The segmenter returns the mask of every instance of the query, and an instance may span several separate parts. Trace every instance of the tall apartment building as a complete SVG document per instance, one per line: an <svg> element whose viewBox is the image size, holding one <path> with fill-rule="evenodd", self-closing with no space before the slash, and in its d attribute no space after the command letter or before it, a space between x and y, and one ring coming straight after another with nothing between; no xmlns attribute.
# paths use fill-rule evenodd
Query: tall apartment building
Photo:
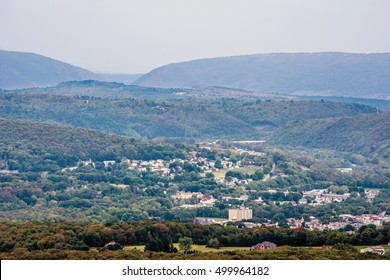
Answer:
<svg viewBox="0 0 390 280"><path fill-rule="evenodd" d="M230 209L229 210L229 221L237 221L251 219L253 216L252 209L241 206L240 208Z"/></svg>

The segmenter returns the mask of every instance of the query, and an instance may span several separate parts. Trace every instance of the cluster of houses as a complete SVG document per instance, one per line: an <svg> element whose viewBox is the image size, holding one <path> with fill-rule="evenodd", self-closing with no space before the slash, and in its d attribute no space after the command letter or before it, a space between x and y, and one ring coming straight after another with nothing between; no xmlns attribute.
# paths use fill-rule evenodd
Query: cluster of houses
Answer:
<svg viewBox="0 0 390 280"><path fill-rule="evenodd" d="M299 204L306 204L310 203L311 206L318 206L332 203L333 202L342 202L346 200L350 197L351 193L338 194L332 193L327 189L314 189L314 190L302 192L302 198L297 202L288 200L284 201L277 201L269 200L267 204L279 205L290 204L296 206ZM262 191L265 193L274 194L279 192L284 194L286 197L290 192L287 190L281 191L277 190L269 189L271 190ZM254 203L259 204L265 204L265 201L260 197L257 199L253 200ZM369 193L373 198L380 192L377 190L373 190Z"/></svg>
<svg viewBox="0 0 390 280"><path fill-rule="evenodd" d="M216 182L220 184L222 184L231 187L241 186L241 189L245 190L245 185L247 185L254 180L249 178L247 179L243 179L241 180L237 178L234 177L226 179L227 178L216 178Z"/></svg>
<svg viewBox="0 0 390 280"><path fill-rule="evenodd" d="M294 229L303 227L312 230L335 230L344 229L347 225L351 225L355 230L365 225L373 224L381 227L386 222L390 222L390 215L386 215L382 213L378 215L365 214L357 216L353 216L353 220L335 222L331 222L328 224L323 224L320 219L314 217L310 217L310 221L305 221L302 217L301 219L287 218L287 224L289 227ZM245 207L241 207L229 209L229 219L203 218L196 218L194 223L205 225L217 224L221 225L225 225L230 222L234 222L239 227L251 228L264 226L273 227L279 227L278 223L272 223L271 219L261 223L246 222L242 220L247 220L251 219L253 214L252 209ZM340 215L341 220L346 217L350 218L352 215Z"/></svg>
<svg viewBox="0 0 390 280"><path fill-rule="evenodd" d="M185 203L179 206L182 208L186 208L187 209L191 208L204 207L213 207L214 205L218 200L211 195L205 196L203 193L199 192L193 192L179 191L172 195L171 196L172 198L179 203L182 201L189 201L194 203L188 204ZM243 202L247 201L250 197L247 195L242 195L238 197L227 196L223 196L221 197L221 201L229 202L231 200L235 200Z"/></svg>
<svg viewBox="0 0 390 280"><path fill-rule="evenodd" d="M191 158L187 160L180 159L168 160L164 160L160 159L156 160L134 160L124 159L119 163L117 163L113 160L103 161L104 167L109 168L118 164L121 166L126 166L130 170L141 172L147 172L145 171L156 173L162 177L169 177L173 179L175 174L181 172L185 163L196 166L200 169L201 172L208 173L218 172L221 169L231 169L240 168L241 163L240 161L234 162L227 159L222 159L216 165L216 160L210 160L206 158L196 156L194 153ZM63 172L71 171L75 170L81 166L90 166L96 169L96 163L91 160L87 160L85 161L79 161L76 166L67 167L62 169ZM237 183L234 177L232 182L227 182L231 184ZM218 183L227 183L223 178ZM170 169L170 166L175 163L175 167ZM241 182L243 183L249 183L248 182Z"/></svg>
<svg viewBox="0 0 390 280"><path fill-rule="evenodd" d="M302 192L302 197L297 203L294 201L271 201L273 200L268 201L268 204L279 205L290 204L296 206L299 204L306 204L310 203L311 206L319 206L329 204L335 202L339 203L347 200L351 195L350 193L338 194L333 193L328 190L330 189L314 189L314 190ZM372 201L379 193L379 189L365 189L365 196L367 201ZM287 191L283 191L270 189L262 192L273 194L280 192L287 196L291 192ZM257 199L253 200L254 203L259 204L265 204L265 201L260 197Z"/></svg>
<svg viewBox="0 0 390 280"><path fill-rule="evenodd" d="M219 161L212 160L202 157L197 156L195 152L192 152L192 157L187 160L180 159L170 160L148 160L150 161L124 159L119 163L112 161L103 161L104 168L109 168L117 165L124 166L130 170L141 172L152 172L171 179L182 171L185 164L189 164L196 167L203 173L217 172L221 169L233 169L240 168L241 162L234 162L225 158ZM338 221L327 224L323 224L320 220L313 217L308 221L301 219L287 219L288 226L292 228L304 227L312 230L337 229L345 228L348 224L357 229L364 225L373 224L379 226L386 222L390 222L390 216L382 213L378 215L370 215L366 214L357 216L349 215L340 215ZM352 195L347 192L340 194L333 193L328 189L316 189L302 192L302 198L298 201L266 201L270 204L276 204L281 205L286 203L294 205L303 204L309 204L313 206L318 206L336 202L342 202L348 199ZM205 195L200 192L189 192L179 191L171 197L176 201L180 208L188 209L202 207L213 207L218 200L211 195ZM229 219L224 221L217 221L219 223L225 224L230 221L236 221L252 219L252 210L248 208L244 209L229 209ZM234 187L241 187L244 191L246 187L252 180L250 179L240 180L236 178L215 178L218 183ZM63 171L72 171L81 166L90 166L96 169L96 164L91 160L86 161L80 161L76 166L64 168ZM225 196L218 198L222 201L228 202L231 200L236 200L244 202L249 200L248 195L242 195L238 197ZM370 201L378 195L379 190L373 189L365 189L365 198ZM281 191L286 197L290 191L268 190L264 192L274 194ZM260 197L251 202L258 204L264 204L264 200ZM244 227L252 227L264 225L260 224L247 223ZM338 170L345 173L351 172L351 170L346 168ZM207 220L202 222L212 223L216 221ZM266 225L271 226L273 225L270 220Z"/></svg>
<svg viewBox="0 0 390 280"><path fill-rule="evenodd" d="M386 222L390 222L390 215L386 215L386 212L381 212L380 214L376 215L370 214L366 214L358 215L356 216L347 214L339 215L340 218L345 222L349 224L350 224L356 228L358 228L362 225L373 224L377 226L381 226Z"/></svg>
<svg viewBox="0 0 390 280"><path fill-rule="evenodd" d="M174 175L173 175L169 166L172 161L158 160L151 160L147 161L139 160L131 160L125 159L123 162L127 164L129 170L134 170L140 172L144 172L148 171L150 172L157 173L162 177L170 177L172 180Z"/></svg>
<svg viewBox="0 0 390 280"><path fill-rule="evenodd" d="M387 213L383 212L377 215L371 214L364 214L356 216L347 214L340 215L338 216L340 221L335 222L331 222L328 224L323 224L320 219L318 219L312 216L310 217L310 221L305 222L303 218L301 219L295 219L291 218L287 219L287 223L290 228L296 228L303 227L313 230L335 230L342 229L349 225L356 229L366 225L372 224L378 226L382 226L386 222L390 222L390 215L385 215Z"/></svg>
<svg viewBox="0 0 390 280"><path fill-rule="evenodd" d="M346 200L350 197L350 193L339 194L329 193L327 189L314 189L316 190L307 191L302 193L303 197L299 200L298 204L305 204L309 202L314 206L317 205L321 205L328 204L334 202L341 202Z"/></svg>
<svg viewBox="0 0 390 280"><path fill-rule="evenodd" d="M225 169L240 168L241 161L234 162L226 159L222 159L220 162L220 165L216 166L216 161L201 157L198 157L194 156L193 158L189 160L190 165L191 164L195 164L199 165L202 171L207 173L208 172L216 172L220 170L218 169Z"/></svg>
<svg viewBox="0 0 390 280"><path fill-rule="evenodd" d="M204 195L200 192L190 192L180 191L175 194L171 196L175 201L193 200L197 202L196 203L188 204L184 204L180 205L180 208L190 209L194 208L203 207L213 207L214 205L218 200L216 199L211 195L206 196Z"/></svg>

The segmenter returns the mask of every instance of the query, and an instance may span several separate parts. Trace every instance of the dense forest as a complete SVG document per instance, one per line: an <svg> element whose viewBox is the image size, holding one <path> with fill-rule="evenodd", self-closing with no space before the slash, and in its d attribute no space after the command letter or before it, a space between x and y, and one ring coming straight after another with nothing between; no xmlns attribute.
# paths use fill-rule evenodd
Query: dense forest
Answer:
<svg viewBox="0 0 390 280"><path fill-rule="evenodd" d="M93 80L86 80L84 81L73 81L63 82L53 87L37 88L28 88L13 90L4 90L0 89L0 93L5 94L43 94L73 96L96 98L117 99L126 99L131 98L151 100L188 99L195 99L231 98L251 100L261 99L278 101L283 100L287 101L294 100L333 101L331 102L353 103L366 105L378 108L382 110L389 111L390 107L390 101L385 99L361 98L341 96L318 96L290 95L271 92L264 92L217 86L198 86L191 88L155 88L124 84L119 82L105 82Z"/></svg>
<svg viewBox="0 0 390 280"><path fill-rule="evenodd" d="M0 224L2 235L0 239L0 259L68 259L172 259L336 259L389 259L389 255L361 254L352 245L371 245L387 243L390 239L390 227L386 226L379 229L374 226L363 227L357 232L353 234L337 231L322 232L299 229L262 228L248 229L241 229L231 225L225 227L216 225L210 226L194 225L190 223L144 221L135 223L113 223L103 224L72 222L47 223L31 222L18 224L7 222ZM211 244L210 240L219 242L218 249L227 246L236 246L247 247L247 249L239 251L203 252L190 252L193 254L184 254L173 247L173 243L179 242L184 237L190 238L194 244ZM275 250L264 252L250 252L249 247L265 240L273 242L280 247ZM319 247L323 245L336 245L333 249L309 248L296 248L301 246ZM145 245L144 252L130 248L137 245ZM108 244L119 244L112 248ZM123 250L123 246L127 246L128 250Z"/></svg>
<svg viewBox="0 0 390 280"><path fill-rule="evenodd" d="M351 116L366 113L375 113L376 109L366 105L316 101L284 101L229 99L180 99L156 101L137 99L100 99L95 97L17 94L0 94L0 117L10 119L25 119L39 121L48 121L111 132L116 134L129 136L138 138L177 137L204 139L224 138L229 139L246 139L264 137L270 130L285 124L289 121L300 121L310 119L316 119Z"/></svg>
<svg viewBox="0 0 390 280"><path fill-rule="evenodd" d="M186 89L173 89L151 88L132 85L127 85L115 82L106 82L94 80L85 80L83 81L69 81L60 83L56 86L40 88L29 88L10 90L3 90L3 93L12 94L43 94L73 96L86 96L98 98L121 99L131 98L156 99L167 99L182 98L181 95L177 95L177 93L190 91ZM192 92L188 95L192 96Z"/></svg>
<svg viewBox="0 0 390 280"><path fill-rule="evenodd" d="M375 155L390 162L390 148L389 144L390 134L390 113L373 114L362 115L351 117L317 120L293 121L275 131L270 138L270 144L280 144L292 146L303 146L313 148L327 149L340 151L355 152L357 151L364 155Z"/></svg>

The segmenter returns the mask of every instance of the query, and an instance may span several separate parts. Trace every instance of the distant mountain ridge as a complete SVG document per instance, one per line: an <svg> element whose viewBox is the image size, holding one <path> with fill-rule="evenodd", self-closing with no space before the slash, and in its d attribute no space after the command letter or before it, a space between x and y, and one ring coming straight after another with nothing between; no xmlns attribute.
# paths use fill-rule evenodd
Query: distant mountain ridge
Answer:
<svg viewBox="0 0 390 280"><path fill-rule="evenodd" d="M276 53L214 58L197 60L166 65L155 69L138 79L133 84L142 86L157 87L170 87L189 88L200 85L229 87L253 90L264 92L272 92L301 95L336 95L390 99L390 53L379 53L367 54L347 53L328 52L324 53Z"/></svg>
<svg viewBox="0 0 390 280"><path fill-rule="evenodd" d="M47 57L32 53L9 51L0 50L0 89L16 89L34 87L52 86L65 81L90 80L102 80L102 78L96 74L85 69Z"/></svg>

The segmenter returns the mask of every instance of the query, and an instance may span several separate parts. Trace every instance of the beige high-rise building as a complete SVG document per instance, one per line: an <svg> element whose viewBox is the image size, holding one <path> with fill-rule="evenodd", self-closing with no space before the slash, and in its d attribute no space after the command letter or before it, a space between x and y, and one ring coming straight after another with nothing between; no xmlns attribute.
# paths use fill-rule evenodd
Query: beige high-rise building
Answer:
<svg viewBox="0 0 390 280"><path fill-rule="evenodd" d="M237 221L251 219L253 216L252 209L241 206L240 208L233 209L229 209L229 221Z"/></svg>

